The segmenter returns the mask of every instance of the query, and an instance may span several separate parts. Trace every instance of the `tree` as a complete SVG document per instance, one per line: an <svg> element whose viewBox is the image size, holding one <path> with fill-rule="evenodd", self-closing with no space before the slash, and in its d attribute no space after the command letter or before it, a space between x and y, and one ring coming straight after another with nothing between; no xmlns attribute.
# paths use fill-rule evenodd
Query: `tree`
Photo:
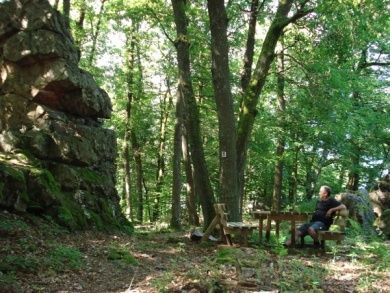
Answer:
<svg viewBox="0 0 390 293"><path fill-rule="evenodd" d="M207 168L200 134L198 110L194 96L192 85L190 69L190 65L189 44L187 30L187 22L185 12L185 0L174 0L172 3L176 25L177 37L175 44L177 51L179 78L179 85L178 89L183 98L187 119L185 119L185 124L187 131L190 144L190 152L194 167L195 189L198 192L202 209L204 220L204 226L207 227L211 222L214 216L213 204L214 198L210 182Z"/></svg>
<svg viewBox="0 0 390 293"><path fill-rule="evenodd" d="M217 108L219 131L220 169L220 197L222 201L226 203L230 215L229 216L232 221L240 221L239 197L237 193L236 152L235 139L236 141L236 131L232 97L230 85L230 74L228 52L227 27L227 17L223 0L208 0L208 9L210 21L212 61L212 69L214 92Z"/></svg>

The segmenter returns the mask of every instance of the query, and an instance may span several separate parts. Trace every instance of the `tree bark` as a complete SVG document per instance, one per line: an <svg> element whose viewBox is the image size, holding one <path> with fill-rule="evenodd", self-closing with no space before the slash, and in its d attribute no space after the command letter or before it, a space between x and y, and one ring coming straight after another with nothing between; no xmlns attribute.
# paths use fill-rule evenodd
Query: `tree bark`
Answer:
<svg viewBox="0 0 390 293"><path fill-rule="evenodd" d="M230 83L230 74L228 54L227 25L227 17L224 4L224 0L208 0L208 9L210 22L211 38L212 62L212 70L214 93L217 109L219 129L220 173L219 180L220 196L221 200L225 203L229 212L229 217L231 221L240 221L240 201L237 192L237 178L236 167L237 161L236 144L236 131L233 104Z"/></svg>
<svg viewBox="0 0 390 293"><path fill-rule="evenodd" d="M251 7L248 26L248 30L246 46L244 57L244 61L243 70L241 77L241 87L243 92L245 92L249 83L251 76L252 72L252 68L254 53L255 38L257 18L258 8L259 4L259 0L251 0Z"/></svg>
<svg viewBox="0 0 390 293"><path fill-rule="evenodd" d="M137 200L137 219L141 224L143 221L144 202L143 197L143 189L144 177L143 173L142 155L141 157L142 150L135 133L134 129L132 129L131 134L131 141L132 145L133 155L135 161L136 169L135 167L136 173L136 178Z"/></svg>
<svg viewBox="0 0 390 293"><path fill-rule="evenodd" d="M260 55L256 64L256 67L253 73L248 86L244 94L240 109L237 130L237 159L238 183L239 197L243 196L244 188L244 175L246 164L246 159L249 141L255 119L257 112L256 107L268 74L270 66L273 60L275 47L279 38L282 34L285 27L290 23L307 14L302 11L289 18L287 16L291 9L293 0L283 0L285 1L280 1L274 18L269 28L265 37Z"/></svg>
<svg viewBox="0 0 390 293"><path fill-rule="evenodd" d="M84 24L86 12L86 5L85 0L81 1L81 5L79 13L80 13L79 18L76 23L77 29L78 29L75 34L75 40L76 44L80 47L82 44L84 36Z"/></svg>
<svg viewBox="0 0 390 293"><path fill-rule="evenodd" d="M298 176L298 157L300 148L297 145L294 149L294 153L293 162L291 167L291 171L289 181L289 196L290 202L294 203L293 204L293 209L295 209L296 200L297 196Z"/></svg>
<svg viewBox="0 0 390 293"><path fill-rule="evenodd" d="M157 221L159 217L160 196L162 188L164 182L163 182L165 174L165 158L166 132L167 124L169 115L170 107L171 109L172 100L170 88L170 82L171 81L167 80L167 90L164 95L162 102L160 99L160 122L159 141L159 145L157 157L157 162L156 185L156 196L155 203L153 207L152 221Z"/></svg>
<svg viewBox="0 0 390 293"><path fill-rule="evenodd" d="M131 98L128 98L126 109L126 122L124 140L124 156L123 154L124 160L124 190L125 194L124 194L126 206L125 213L127 217L132 219L132 212L131 207L132 209L131 200L131 178L130 155L130 135L131 129L130 130L131 107Z"/></svg>
<svg viewBox="0 0 390 293"><path fill-rule="evenodd" d="M171 220L170 224L172 228L176 229L180 229L181 225L180 216L180 198L182 182L181 177L181 168L182 146L182 140L183 130L182 132L183 124L183 95L184 93L181 87L184 85L179 84L179 88L177 92L176 99L176 119L174 137L174 143L173 166L173 172L172 195L172 201Z"/></svg>
<svg viewBox="0 0 390 293"><path fill-rule="evenodd" d="M196 195L194 187L193 172L188 144L187 133L186 134L184 128L184 134L182 140L182 144L183 162L185 167L186 179L186 205L188 212L188 220L190 225L199 226L200 222L199 221L199 217L197 213L196 204Z"/></svg>
<svg viewBox="0 0 390 293"><path fill-rule="evenodd" d="M71 3L70 5L70 0L63 0L63 14L65 19L65 23L67 28L70 29L70 9Z"/></svg>
<svg viewBox="0 0 390 293"><path fill-rule="evenodd" d="M285 81L283 44L283 40L281 37L281 52L279 52L277 60L277 99L278 103L277 108L277 120L279 131L277 139L276 158L274 173L273 200L272 209L276 211L280 211L281 204L281 200L283 177L283 157L285 146L285 141L284 137L285 131L285 121L284 114L285 116L286 103L285 99L284 94Z"/></svg>
<svg viewBox="0 0 390 293"><path fill-rule="evenodd" d="M351 165L349 169L348 176L348 180L346 185L346 189L352 191L357 191L359 186L360 174L359 175L360 163L360 152L359 147L355 146L352 154L351 155Z"/></svg>
<svg viewBox="0 0 390 293"><path fill-rule="evenodd" d="M130 36L127 36L127 49L125 59L126 57L126 66L128 67L127 86L126 116L126 122L124 138L124 186L126 202L126 212L127 216L133 219L131 193L131 175L130 156L131 139L132 132L131 127L131 115L133 99L133 73L132 69L134 66L134 51L135 45L133 31Z"/></svg>
<svg viewBox="0 0 390 293"><path fill-rule="evenodd" d="M190 69L190 64L189 45L187 33L187 21L185 13L186 0L172 0L172 5L174 13L174 17L176 26L177 38L175 44L177 51L179 78L179 82L182 86L186 118L184 122L188 133L191 156L194 167L195 190L198 192L204 220L204 227L208 227L214 217L215 213L213 207L214 197L206 164L200 130L199 121L199 112L193 92Z"/></svg>

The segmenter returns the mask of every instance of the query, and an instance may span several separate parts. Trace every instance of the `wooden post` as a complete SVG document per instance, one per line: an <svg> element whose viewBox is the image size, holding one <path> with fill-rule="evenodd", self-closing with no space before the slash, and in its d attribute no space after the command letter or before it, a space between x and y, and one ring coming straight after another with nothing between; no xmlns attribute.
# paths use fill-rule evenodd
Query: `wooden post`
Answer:
<svg viewBox="0 0 390 293"><path fill-rule="evenodd" d="M262 240L263 226L263 219L261 215L260 214L259 223L259 238L260 242Z"/></svg>
<svg viewBox="0 0 390 293"><path fill-rule="evenodd" d="M295 246L295 236L296 238L295 233L295 220L291 220L291 242L292 246Z"/></svg>
<svg viewBox="0 0 390 293"><path fill-rule="evenodd" d="M267 242L270 238L271 222L271 214L270 214L268 215L267 216L267 221L266 232L266 236Z"/></svg>

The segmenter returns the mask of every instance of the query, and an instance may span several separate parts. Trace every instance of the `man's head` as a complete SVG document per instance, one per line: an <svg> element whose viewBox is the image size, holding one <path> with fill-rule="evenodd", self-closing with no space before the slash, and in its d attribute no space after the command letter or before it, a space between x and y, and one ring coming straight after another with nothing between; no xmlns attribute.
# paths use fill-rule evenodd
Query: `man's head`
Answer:
<svg viewBox="0 0 390 293"><path fill-rule="evenodd" d="M331 188L329 186L325 186L325 185L320 187L319 195L321 200L324 200L330 197L331 193Z"/></svg>

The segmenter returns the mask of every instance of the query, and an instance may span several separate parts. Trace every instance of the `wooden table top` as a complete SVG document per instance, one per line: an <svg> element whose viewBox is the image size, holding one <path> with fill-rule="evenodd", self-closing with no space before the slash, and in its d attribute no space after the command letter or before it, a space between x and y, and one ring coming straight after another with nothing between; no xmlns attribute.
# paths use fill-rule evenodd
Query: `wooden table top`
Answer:
<svg viewBox="0 0 390 293"><path fill-rule="evenodd" d="M286 220L303 219L312 215L312 213L302 212L290 211L292 212L280 212L270 211L260 210L251 211L255 218L265 218L269 216L271 217L269 218L277 218Z"/></svg>

